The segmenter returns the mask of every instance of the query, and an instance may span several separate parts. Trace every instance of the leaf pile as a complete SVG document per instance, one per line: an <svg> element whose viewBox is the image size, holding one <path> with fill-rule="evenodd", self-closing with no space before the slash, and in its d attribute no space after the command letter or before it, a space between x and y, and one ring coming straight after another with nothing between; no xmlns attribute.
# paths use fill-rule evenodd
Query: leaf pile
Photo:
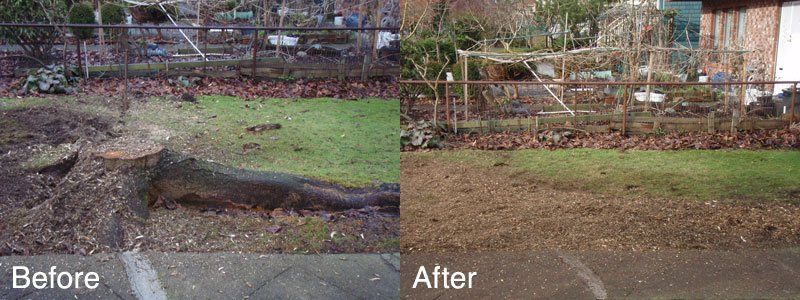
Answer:
<svg viewBox="0 0 800 300"><path fill-rule="evenodd" d="M235 96L250 100L258 98L307 98L328 97L344 99L352 99L372 97L377 98L395 98L399 95L397 85L391 80L380 81L376 80L363 82L355 81L320 80L298 80L293 82L279 81L257 81L239 78L195 78L174 79L162 78L131 78L128 82L128 92L131 96L140 97L174 95L178 96L188 92L197 95L220 95ZM79 87L82 94L110 97L119 97L125 93L125 80L121 78L91 78L80 82ZM14 87L13 83L7 82L0 82L0 97L14 97L14 91L6 87ZM184 81L191 84L183 84Z"/></svg>
<svg viewBox="0 0 800 300"><path fill-rule="evenodd" d="M559 131L543 131L536 135L531 132L509 132L485 134L465 134L448 136L446 148L464 148L488 150L535 149L593 148L598 149L642 150L727 149L800 149L800 128L778 130L765 130L749 132L729 133L717 133L697 132L683 133L673 132L660 136L624 136L619 133L598 133L590 134L581 132Z"/></svg>

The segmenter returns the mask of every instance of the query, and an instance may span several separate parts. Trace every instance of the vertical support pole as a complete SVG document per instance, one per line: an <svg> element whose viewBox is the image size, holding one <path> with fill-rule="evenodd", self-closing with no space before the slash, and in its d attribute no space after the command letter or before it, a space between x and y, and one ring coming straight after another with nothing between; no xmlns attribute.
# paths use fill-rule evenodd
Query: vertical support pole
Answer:
<svg viewBox="0 0 800 300"><path fill-rule="evenodd" d="M372 62L377 61L378 57L378 47L377 49L378 37L379 31L372 29ZM374 19L374 23L373 27L381 27L381 8L379 0L375 0Z"/></svg>
<svg viewBox="0 0 800 300"><path fill-rule="evenodd" d="M81 44L80 40L76 38L77 57L78 61L78 68L79 72L83 72L82 54L81 51Z"/></svg>
<svg viewBox="0 0 800 300"><path fill-rule="evenodd" d="M647 81L648 83L653 81L652 80L653 70L652 71L654 60L654 55L652 51L648 51L648 64ZM650 98L651 100L651 85L647 84L649 85L646 85L646 111L648 111L650 107L649 103L651 103Z"/></svg>
<svg viewBox="0 0 800 300"><path fill-rule="evenodd" d="M362 44L363 26L362 26L364 11L364 4L363 0L359 0L358 9L358 20L357 29L358 27L357 35L357 39L356 46L357 46L356 53L361 55L362 51Z"/></svg>
<svg viewBox="0 0 800 300"><path fill-rule="evenodd" d="M573 111L576 112L572 114L573 120L573 128L576 128L577 130L577 119L578 101L578 95L575 95L575 97L573 97ZM578 89L581 90L582 90L582 86Z"/></svg>
<svg viewBox="0 0 800 300"><path fill-rule="evenodd" d="M712 111L708 114L707 121L707 132L710 133L715 133L716 131L715 124L716 120L715 119L715 115L714 111Z"/></svg>
<svg viewBox="0 0 800 300"><path fill-rule="evenodd" d="M369 72L368 67L371 63L370 60L370 56L365 54L363 57L360 74L361 75L360 77L362 81L366 81L367 80L369 76Z"/></svg>
<svg viewBox="0 0 800 300"><path fill-rule="evenodd" d="M742 65L742 72L741 81L743 82L740 87L739 108L739 120L741 121L745 119L746 113L745 102L747 81L748 81L747 73L746 68L746 64L743 60Z"/></svg>
<svg viewBox="0 0 800 300"><path fill-rule="evenodd" d="M445 104L446 110L445 108L446 118L446 124L449 126L447 127L451 126L450 113L450 101L449 83L445 82L444 86L445 98Z"/></svg>
<svg viewBox="0 0 800 300"><path fill-rule="evenodd" d="M64 37L63 52L62 62L63 64L63 68L65 71L65 72L70 69L68 67L67 54L68 42L66 37ZM63 27L63 32L66 33L67 31L67 27Z"/></svg>
<svg viewBox="0 0 800 300"><path fill-rule="evenodd" d="M284 21L286 13L287 15L286 0L282 0L281 5L279 12L280 12L279 21L279 26L281 29L284 25ZM276 49L277 56L280 56L281 52L280 48L282 43L282 31L278 30L277 36L278 34Z"/></svg>
<svg viewBox="0 0 800 300"><path fill-rule="evenodd" d="M254 37L251 41L253 45L252 50L252 62L251 69L252 77L255 78L256 76L256 67L257 59L258 39L258 30L257 28L254 32Z"/></svg>
<svg viewBox="0 0 800 300"><path fill-rule="evenodd" d="M790 118L790 124L792 124L795 120L795 105L797 98L797 83L794 83L792 87L792 94L790 108L791 113Z"/></svg>
<svg viewBox="0 0 800 300"><path fill-rule="evenodd" d="M622 116L622 124L621 129L623 136L627 135L627 123L628 109L627 109L629 93L629 86L625 84L624 88L623 99L622 111L623 109Z"/></svg>
<svg viewBox="0 0 800 300"><path fill-rule="evenodd" d="M469 119L468 110L468 102L469 96L467 80L468 82L468 57L467 55L463 55L462 77L465 83L463 84L464 106L464 119L465 121Z"/></svg>
<svg viewBox="0 0 800 300"><path fill-rule="evenodd" d="M124 40L120 44L124 45L124 82L125 86L123 94L123 114L126 113L129 108L130 102L128 98L129 90L128 74L129 62L129 50L130 46L128 41L129 37L129 33L126 29L120 37Z"/></svg>
<svg viewBox="0 0 800 300"><path fill-rule="evenodd" d="M563 83L566 79L566 47L567 35L568 29L567 31L569 20L569 13L567 12L565 16L565 24L563 41L562 54L562 69L561 67L562 73L561 80ZM564 99L565 89L568 87L565 85L561 85L560 99Z"/></svg>

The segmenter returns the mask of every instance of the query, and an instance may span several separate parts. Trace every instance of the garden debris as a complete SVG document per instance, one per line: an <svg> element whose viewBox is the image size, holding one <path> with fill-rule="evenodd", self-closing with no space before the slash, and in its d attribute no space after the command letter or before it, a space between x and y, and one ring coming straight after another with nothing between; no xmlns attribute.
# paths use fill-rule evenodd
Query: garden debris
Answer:
<svg viewBox="0 0 800 300"><path fill-rule="evenodd" d="M243 144L242 149L243 149L242 154L244 155L261 148L261 145L257 143L253 142L250 142Z"/></svg>
<svg viewBox="0 0 800 300"><path fill-rule="evenodd" d="M277 225L273 226L271 226L266 228L266 230L267 232L275 234L281 231L282 227Z"/></svg>
<svg viewBox="0 0 800 300"><path fill-rule="evenodd" d="M274 130L279 129L281 128L281 124L277 123L264 123L266 124L262 124L251 126L246 128L247 131L252 133L256 133L269 130Z"/></svg>
<svg viewBox="0 0 800 300"><path fill-rule="evenodd" d="M186 102L196 103L197 101L196 97L192 93L188 92L184 92L183 94L182 92L180 99L181 101Z"/></svg>

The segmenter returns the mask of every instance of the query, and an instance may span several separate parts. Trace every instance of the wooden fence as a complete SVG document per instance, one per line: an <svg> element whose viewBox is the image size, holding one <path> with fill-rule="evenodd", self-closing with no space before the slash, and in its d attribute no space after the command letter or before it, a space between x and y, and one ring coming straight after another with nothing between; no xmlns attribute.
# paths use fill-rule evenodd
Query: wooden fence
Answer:
<svg viewBox="0 0 800 300"><path fill-rule="evenodd" d="M706 131L710 133L741 130L780 129L787 125L789 120L779 119L749 119L740 120L728 117L718 118L712 113L705 117L696 118L655 116L647 112L633 112L628 114L626 131L630 134L651 134L660 132L683 131L687 132ZM551 128L573 128L591 133L618 131L622 130L622 114L599 114L591 115L548 117L518 118L495 120L460 121L450 126L450 130L456 130L460 133L465 132L497 132L511 130L520 130L536 131Z"/></svg>

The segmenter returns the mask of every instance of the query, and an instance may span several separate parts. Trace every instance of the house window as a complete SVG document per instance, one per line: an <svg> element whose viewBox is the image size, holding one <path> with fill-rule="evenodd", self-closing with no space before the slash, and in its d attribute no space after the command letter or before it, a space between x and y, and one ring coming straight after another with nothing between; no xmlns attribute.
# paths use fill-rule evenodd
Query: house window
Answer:
<svg viewBox="0 0 800 300"><path fill-rule="evenodd" d="M735 50L743 47L746 33L746 23L747 14L746 7L740 7L736 8L729 8L713 10L713 48L716 50Z"/></svg>

